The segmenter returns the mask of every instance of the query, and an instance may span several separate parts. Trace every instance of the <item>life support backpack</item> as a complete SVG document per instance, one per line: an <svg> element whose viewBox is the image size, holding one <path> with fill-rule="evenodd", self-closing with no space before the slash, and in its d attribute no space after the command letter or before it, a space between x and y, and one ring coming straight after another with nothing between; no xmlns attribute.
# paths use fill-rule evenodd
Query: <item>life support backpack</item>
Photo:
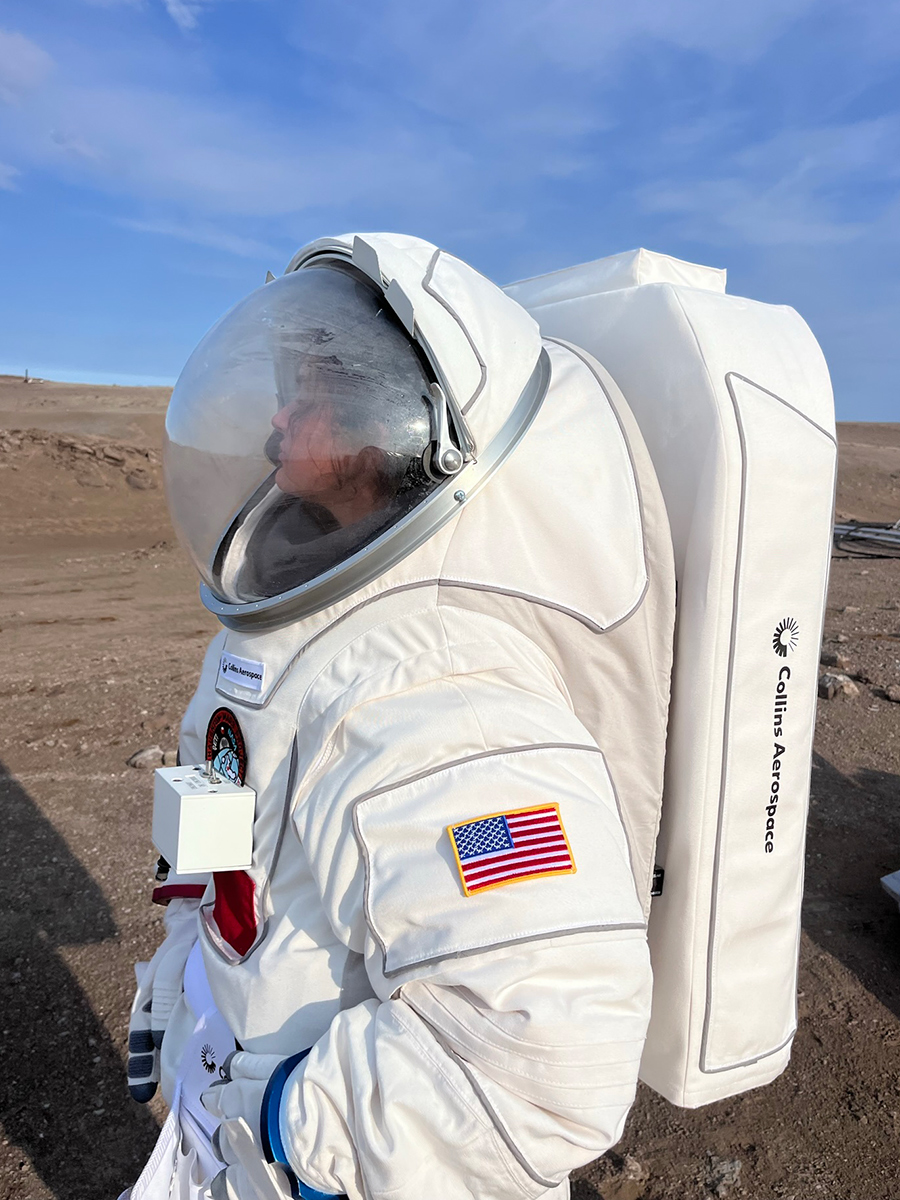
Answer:
<svg viewBox="0 0 900 1200"><path fill-rule="evenodd" d="M610 371L637 419L658 475L672 529L677 579L677 622L662 815L656 859L664 874L661 893L652 902L649 932L654 978L652 1013L640 1078L675 1104L694 1107L770 1082L786 1067L796 1026L796 990L805 836L819 659L832 534L836 455L833 397L825 361L811 332L795 310L726 295L724 272L639 249L507 286L505 290L537 319L544 336L574 343Z"/></svg>

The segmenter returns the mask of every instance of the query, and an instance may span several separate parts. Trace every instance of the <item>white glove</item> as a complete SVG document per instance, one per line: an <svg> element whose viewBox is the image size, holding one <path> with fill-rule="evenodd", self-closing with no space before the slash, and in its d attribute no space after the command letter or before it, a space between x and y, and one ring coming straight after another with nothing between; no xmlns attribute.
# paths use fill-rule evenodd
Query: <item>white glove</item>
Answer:
<svg viewBox="0 0 900 1200"><path fill-rule="evenodd" d="M269 1080L283 1060L283 1056L256 1054L245 1051L235 1051L227 1057L221 1068L225 1078L212 1085L201 1094L201 1101L205 1109L213 1116L224 1122L243 1117L251 1129L258 1129L263 1099Z"/></svg>
<svg viewBox="0 0 900 1200"><path fill-rule="evenodd" d="M294 1195L287 1174L279 1165L266 1162L259 1144L246 1121L241 1117L221 1123L213 1140L214 1149L226 1167L213 1178L210 1188L212 1200L292 1200Z"/></svg>
<svg viewBox="0 0 900 1200"><path fill-rule="evenodd" d="M137 988L130 1014L129 1031L128 1085L132 1098L145 1104L155 1093L159 1079L159 1050L170 1015L182 992L184 972L188 956L198 934L197 914L200 901L192 898L175 897L168 903L165 916L167 935L150 962L139 971Z"/></svg>
<svg viewBox="0 0 900 1200"><path fill-rule="evenodd" d="M303 1200L328 1200L327 1196L299 1180L287 1167L267 1161L260 1134L261 1114L269 1080L285 1061L280 1055L260 1055L238 1050L227 1058L222 1068L226 1079L212 1085L201 1097L204 1108L221 1121L213 1137L213 1150L226 1166L211 1182L212 1200L290 1200L299 1196Z"/></svg>

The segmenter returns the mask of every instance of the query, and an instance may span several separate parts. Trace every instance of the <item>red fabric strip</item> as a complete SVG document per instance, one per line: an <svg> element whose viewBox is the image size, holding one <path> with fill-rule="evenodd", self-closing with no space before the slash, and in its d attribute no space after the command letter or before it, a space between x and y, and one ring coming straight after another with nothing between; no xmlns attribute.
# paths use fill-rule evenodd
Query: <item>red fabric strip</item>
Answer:
<svg viewBox="0 0 900 1200"><path fill-rule="evenodd" d="M206 890L206 884L190 884L184 883L158 886L152 891L151 902L162 905L167 905L172 898L201 898Z"/></svg>
<svg viewBox="0 0 900 1200"><path fill-rule="evenodd" d="M239 955L243 956L250 950L256 938L257 924L255 905L255 883L245 871L214 872L215 887L214 920L221 936Z"/></svg>

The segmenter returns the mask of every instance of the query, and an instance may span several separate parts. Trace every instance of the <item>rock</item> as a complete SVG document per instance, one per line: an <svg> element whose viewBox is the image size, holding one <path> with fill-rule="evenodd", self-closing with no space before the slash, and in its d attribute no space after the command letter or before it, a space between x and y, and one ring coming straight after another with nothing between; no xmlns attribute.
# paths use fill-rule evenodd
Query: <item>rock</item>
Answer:
<svg viewBox="0 0 900 1200"><path fill-rule="evenodd" d="M639 1200L644 1195L645 1185L649 1178L649 1170L631 1155L618 1155L615 1151L608 1151L596 1164L599 1190L602 1200Z"/></svg>
<svg viewBox="0 0 900 1200"><path fill-rule="evenodd" d="M158 733L167 728L171 723L170 718L166 715L157 715L148 718L141 722L141 728L149 734Z"/></svg>
<svg viewBox="0 0 900 1200"><path fill-rule="evenodd" d="M178 754L178 750L166 750L163 755L163 765L169 767L178 765L177 760Z"/></svg>
<svg viewBox="0 0 900 1200"><path fill-rule="evenodd" d="M708 1162L708 1170L707 1179L710 1190L716 1197L724 1197L739 1181L742 1168L742 1160L734 1159L724 1159L711 1152L707 1152Z"/></svg>
<svg viewBox="0 0 900 1200"><path fill-rule="evenodd" d="M76 481L80 486L96 488L103 488L107 486L107 482L102 473L96 465L91 464L84 467L75 474Z"/></svg>
<svg viewBox="0 0 900 1200"><path fill-rule="evenodd" d="M838 652L830 652L824 651L820 656L820 665L834 667L845 673L849 671L851 665L849 659L844 655Z"/></svg>
<svg viewBox="0 0 900 1200"><path fill-rule="evenodd" d="M857 614L862 610L857 606L847 605L838 610L842 613L847 614Z"/></svg>
<svg viewBox="0 0 900 1200"><path fill-rule="evenodd" d="M92 448L88 445L73 438L67 437L59 437L59 444L60 446L82 454L88 454L92 453Z"/></svg>
<svg viewBox="0 0 900 1200"><path fill-rule="evenodd" d="M625 1178L639 1182L646 1181L649 1177L649 1170L632 1156L625 1154L623 1160L622 1173Z"/></svg>
<svg viewBox="0 0 900 1200"><path fill-rule="evenodd" d="M121 452L105 446L102 451L102 456L108 461L117 464L123 464L125 461L125 455Z"/></svg>
<svg viewBox="0 0 900 1200"><path fill-rule="evenodd" d="M896 599L889 599L884 606L885 609L891 611L900 611L900 600Z"/></svg>
<svg viewBox="0 0 900 1200"><path fill-rule="evenodd" d="M134 753L127 761L127 765L136 769L151 770L164 765L164 753L159 745L154 745Z"/></svg>
<svg viewBox="0 0 900 1200"><path fill-rule="evenodd" d="M850 640L847 635L842 634L838 634L835 638L835 642L841 644L845 643Z"/></svg>
<svg viewBox="0 0 900 1200"><path fill-rule="evenodd" d="M826 673L819 678L818 685L818 696L829 701L837 696L844 698L859 697L859 688L847 675Z"/></svg>
<svg viewBox="0 0 900 1200"><path fill-rule="evenodd" d="M132 472L126 475L126 483L132 488L138 490L147 490L152 489L156 486L154 480L147 474L140 472Z"/></svg>
<svg viewBox="0 0 900 1200"><path fill-rule="evenodd" d="M896 686L891 686L885 689L884 694L887 699L895 703L900 703L900 687Z"/></svg>

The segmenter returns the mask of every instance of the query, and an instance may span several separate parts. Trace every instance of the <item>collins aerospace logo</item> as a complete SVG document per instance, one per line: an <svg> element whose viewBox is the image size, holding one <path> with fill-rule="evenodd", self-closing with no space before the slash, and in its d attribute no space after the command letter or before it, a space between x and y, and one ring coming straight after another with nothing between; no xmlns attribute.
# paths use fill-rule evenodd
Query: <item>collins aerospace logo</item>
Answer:
<svg viewBox="0 0 900 1200"><path fill-rule="evenodd" d="M799 640L799 626L793 618L785 618L776 625L773 637L773 649L779 656L784 657L796 650Z"/></svg>

